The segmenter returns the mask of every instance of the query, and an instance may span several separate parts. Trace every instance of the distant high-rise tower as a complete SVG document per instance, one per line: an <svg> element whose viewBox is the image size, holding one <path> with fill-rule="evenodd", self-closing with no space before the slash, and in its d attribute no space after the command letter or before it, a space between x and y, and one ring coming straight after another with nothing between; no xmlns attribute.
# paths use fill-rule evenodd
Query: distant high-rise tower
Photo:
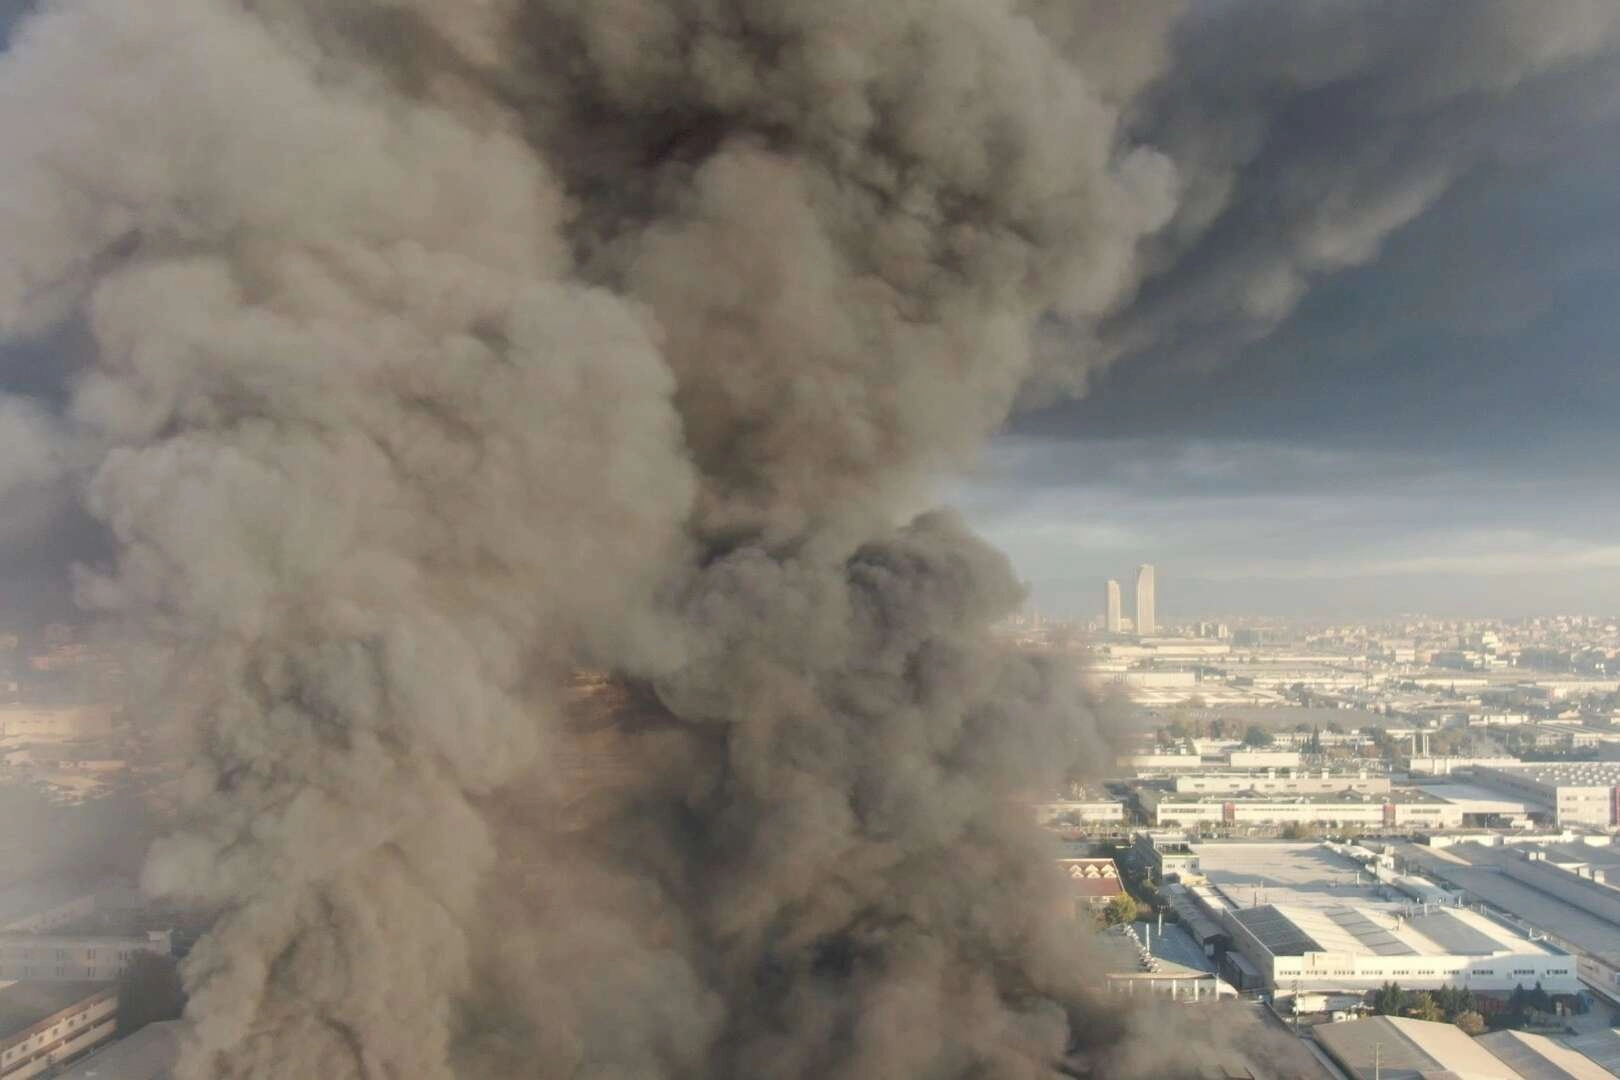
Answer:
<svg viewBox="0 0 1620 1080"><path fill-rule="evenodd" d="M1121 590L1119 582L1111 579L1106 582L1106 631L1111 634L1120 634L1122 626L1121 601Z"/></svg>
<svg viewBox="0 0 1620 1080"><path fill-rule="evenodd" d="M1136 582L1136 606L1135 625L1137 635L1145 637L1155 635L1157 627L1155 616L1155 570L1152 564L1144 564L1138 567Z"/></svg>

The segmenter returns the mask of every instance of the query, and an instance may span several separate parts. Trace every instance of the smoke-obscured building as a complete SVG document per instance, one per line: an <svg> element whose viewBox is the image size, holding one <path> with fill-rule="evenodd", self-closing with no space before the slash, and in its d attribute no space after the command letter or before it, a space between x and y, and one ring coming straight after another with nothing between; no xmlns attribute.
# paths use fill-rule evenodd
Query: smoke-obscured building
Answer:
<svg viewBox="0 0 1620 1080"><path fill-rule="evenodd" d="M1117 580L1110 579L1106 584L1105 593L1105 628L1109 634L1118 634L1122 632L1121 587Z"/></svg>
<svg viewBox="0 0 1620 1080"><path fill-rule="evenodd" d="M25 1080L51 1072L57 1064L112 1039L116 1031L117 990L104 982L14 982L0 989L0 1080ZM108 1073L101 1074L110 1078L120 1074Z"/></svg>
<svg viewBox="0 0 1620 1080"><path fill-rule="evenodd" d="M135 956L144 951L167 956L173 952L169 931L149 931L123 935L99 934L0 934L0 980L31 980L47 982L109 981L115 979ZM4 1073L0 1073L0 1080L6 1080Z"/></svg>
<svg viewBox="0 0 1620 1080"><path fill-rule="evenodd" d="M1155 585L1155 567L1150 564L1143 564L1137 569L1135 626L1137 635L1145 637L1154 635L1157 631Z"/></svg>

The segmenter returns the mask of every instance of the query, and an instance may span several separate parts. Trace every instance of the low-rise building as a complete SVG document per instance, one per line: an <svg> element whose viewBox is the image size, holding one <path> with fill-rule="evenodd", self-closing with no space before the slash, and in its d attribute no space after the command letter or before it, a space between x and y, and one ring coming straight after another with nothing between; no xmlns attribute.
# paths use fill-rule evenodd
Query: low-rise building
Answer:
<svg viewBox="0 0 1620 1080"><path fill-rule="evenodd" d="M167 1080L179 1061L181 1021L168 1021L149 1024L133 1034L113 1042L58 1074L56 1080Z"/></svg>
<svg viewBox="0 0 1620 1080"><path fill-rule="evenodd" d="M1391 780L1386 776L1369 776L1364 769L1355 773L1332 773L1324 769L1318 773L1286 773L1278 776L1274 770L1264 774L1207 774L1177 775L1174 779L1175 791L1179 793L1284 794L1325 794L1349 791L1368 793L1384 793L1391 790Z"/></svg>
<svg viewBox="0 0 1620 1080"><path fill-rule="evenodd" d="M1539 984L1550 994L1574 994L1580 990L1575 958L1543 940L1532 941L1505 924L1466 908L1413 906L1406 915L1357 905L1306 906L1267 904L1222 912L1235 945L1265 976L1273 989L1309 991L1374 989L1389 981L1408 989L1437 989L1448 984L1486 993L1509 993L1517 986L1529 988Z"/></svg>
<svg viewBox="0 0 1620 1080"><path fill-rule="evenodd" d="M1124 805L1122 800L1097 798L1061 800L1039 804L1035 807L1037 824L1046 825L1070 824L1074 825L1120 823L1124 821Z"/></svg>
<svg viewBox="0 0 1620 1080"><path fill-rule="evenodd" d="M75 886L28 882L0 891L0 933L42 933L87 918L96 911L96 895Z"/></svg>
<svg viewBox="0 0 1620 1080"><path fill-rule="evenodd" d="M1477 768L1473 775L1477 783L1517 794L1549 806L1553 810L1555 824L1562 827L1577 826L1606 830L1620 829L1620 762L1558 762Z"/></svg>
<svg viewBox="0 0 1620 1080"><path fill-rule="evenodd" d="M1439 829L1460 827L1464 819L1461 807L1417 789L1399 789L1381 793L1352 791L1318 794L1271 794L1172 792L1145 786L1138 791L1138 799L1156 826L1180 825L1185 826L1207 825L1225 827L1303 825L1329 827L1353 826L1378 829Z"/></svg>
<svg viewBox="0 0 1620 1080"><path fill-rule="evenodd" d="M1066 880L1068 894L1073 902L1076 915L1083 915L1106 906L1125 891L1116 863L1110 858L1074 858L1058 860L1059 867Z"/></svg>
<svg viewBox="0 0 1620 1080"><path fill-rule="evenodd" d="M1157 885L1169 880L1173 881L1198 874L1200 865L1198 856L1184 837L1141 832L1134 837L1131 855Z"/></svg>
<svg viewBox="0 0 1620 1080"><path fill-rule="evenodd" d="M144 951L169 956L173 950L169 931L150 931L145 933L118 935L35 934L0 934L0 980L26 980L44 982L110 981L117 978L133 957Z"/></svg>
<svg viewBox="0 0 1620 1080"><path fill-rule="evenodd" d="M0 1080L25 1080L46 1073L58 1064L111 1039L116 1031L117 991L107 983L67 982L15 982L0 989Z"/></svg>

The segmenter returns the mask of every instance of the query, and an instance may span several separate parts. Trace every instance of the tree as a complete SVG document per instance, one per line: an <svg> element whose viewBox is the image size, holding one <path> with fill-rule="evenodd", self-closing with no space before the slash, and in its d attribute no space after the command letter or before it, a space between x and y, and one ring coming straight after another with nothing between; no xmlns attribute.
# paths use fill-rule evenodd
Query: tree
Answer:
<svg viewBox="0 0 1620 1080"><path fill-rule="evenodd" d="M1445 1018L1442 1010L1431 994L1427 993L1417 993L1406 1011L1414 1018L1429 1022L1442 1022Z"/></svg>
<svg viewBox="0 0 1620 1080"><path fill-rule="evenodd" d="M186 997L175 961L170 957L142 950L133 957L120 975L118 982L117 1034L121 1037L130 1034L151 1023L179 1018L186 1004Z"/></svg>
<svg viewBox="0 0 1620 1080"><path fill-rule="evenodd" d="M1251 747L1260 747L1270 745L1273 741L1273 737L1257 724L1250 724L1244 734L1242 739L1243 745Z"/></svg>
<svg viewBox="0 0 1620 1080"><path fill-rule="evenodd" d="M1373 995L1373 1010L1377 1015L1394 1016L1401 1016L1405 1001L1405 995L1396 982L1385 982Z"/></svg>
<svg viewBox="0 0 1620 1080"><path fill-rule="evenodd" d="M1454 1020L1455 1025L1466 1034L1473 1036L1481 1035L1486 1030L1486 1023L1482 1014L1478 1011L1468 1010L1457 1014Z"/></svg>
<svg viewBox="0 0 1620 1080"><path fill-rule="evenodd" d="M1446 984L1434 993L1435 1002L1448 1020L1452 1020L1461 1013L1477 1010L1477 1001L1473 992L1464 987Z"/></svg>
<svg viewBox="0 0 1620 1080"><path fill-rule="evenodd" d="M1121 893L1111 899L1102 912L1102 920L1105 926L1116 926L1134 922L1138 916L1138 907L1136 902L1129 894Z"/></svg>

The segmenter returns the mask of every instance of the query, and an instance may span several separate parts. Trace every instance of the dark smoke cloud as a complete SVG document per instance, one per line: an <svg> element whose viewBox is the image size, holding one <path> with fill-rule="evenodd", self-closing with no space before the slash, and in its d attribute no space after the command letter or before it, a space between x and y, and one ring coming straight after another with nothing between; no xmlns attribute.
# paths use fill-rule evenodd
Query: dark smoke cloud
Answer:
<svg viewBox="0 0 1620 1080"><path fill-rule="evenodd" d="M1278 147L1273 88L1311 81L1266 62L1224 89L1228 61L1187 61L1191 33L1242 53L1245 4L1178 20L1176 7L1109 2L501 0L480 4L193 0L133 6L57 0L24 25L0 68L0 326L17 338L82 321L95 346L66 411L18 409L12 428L87 499L117 545L116 566L81 575L81 600L171 653L191 731L186 823L153 850L147 886L220 912L188 966L193 1024L181 1074L202 1077L706 1077L1172 1075L1205 1050L1153 1037L1101 1000L1021 801L1103 756L1102 737L1072 673L994 648L987 627L1021 595L1007 562L945 512L918 516L930 479L969 460L1027 386L1078 388L1098 364L1197 326L1237 288L1243 327L1278 319L1311 275L1364 259L1462 166L1437 162L1385 180L1374 163L1322 192L1320 161L1284 167L1294 202L1276 230L1243 228ZM1521 83L1590 52L1590 35L1518 38L1507 6L1454 12L1517 60ZM1417 119L1506 88L1500 57L1453 84L1415 83ZM1315 84L1407 62L1370 44ZM1303 34L1340 16L1332 6L1282 23Z"/></svg>
<svg viewBox="0 0 1620 1080"><path fill-rule="evenodd" d="M1293 311L1315 280L1375 259L1390 236L1427 211L1476 169L1531 160L1620 116L1620 10L1602 0L1526 6L1509 0L1460 0L1420 5L1250 0L1246 3L1195 6L1175 26L1171 73L1133 102L1130 124L1133 135L1169 154L1181 180L1175 219L1146 245L1147 272L1134 302L1106 320L1103 355L1201 367L1220 362L1271 332ZM1440 258L1428 270L1446 278L1491 272Z"/></svg>

